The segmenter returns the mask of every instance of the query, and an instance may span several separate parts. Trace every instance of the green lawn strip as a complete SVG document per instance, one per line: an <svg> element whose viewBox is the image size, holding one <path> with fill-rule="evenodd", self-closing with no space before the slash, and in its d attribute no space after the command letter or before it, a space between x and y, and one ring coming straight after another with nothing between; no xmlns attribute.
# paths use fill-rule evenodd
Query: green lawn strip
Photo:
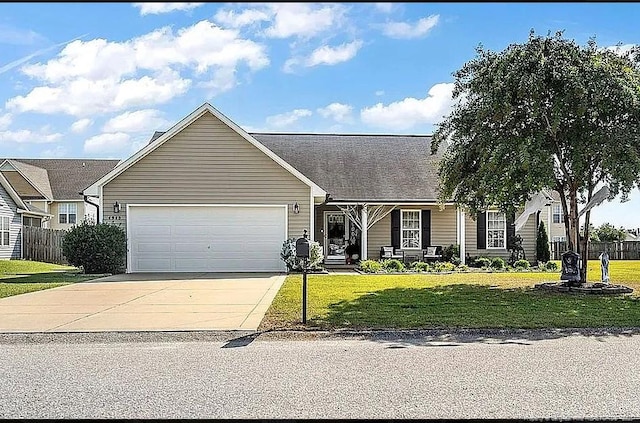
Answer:
<svg viewBox="0 0 640 423"><path fill-rule="evenodd" d="M94 279L97 276L80 274L77 268L46 263L20 260L0 261L0 298L41 290L53 288L73 283Z"/></svg>
<svg viewBox="0 0 640 423"><path fill-rule="evenodd" d="M612 261L610 267L613 283L620 283L634 288L634 295L612 297L572 294L548 293L531 289L536 283L559 280L559 273L510 272L506 273L462 273L443 275L308 275L308 327L325 329L346 328L368 329L381 328L438 328L445 327L490 328L601 327L619 327L640 326L640 300L637 296L640 292L640 261ZM263 320L260 329L299 328L301 317L301 275L289 275ZM600 276L599 262L589 263L590 280L597 281Z"/></svg>
<svg viewBox="0 0 640 423"><path fill-rule="evenodd" d="M20 260L0 260L0 275L8 274L11 275L25 274L42 273L58 271L71 271L77 269L73 267L34 261Z"/></svg>

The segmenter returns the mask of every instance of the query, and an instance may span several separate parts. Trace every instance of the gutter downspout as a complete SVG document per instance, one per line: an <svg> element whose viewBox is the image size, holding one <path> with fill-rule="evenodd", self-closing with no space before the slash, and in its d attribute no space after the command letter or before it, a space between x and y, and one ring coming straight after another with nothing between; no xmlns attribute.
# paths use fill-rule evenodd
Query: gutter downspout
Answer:
<svg viewBox="0 0 640 423"><path fill-rule="evenodd" d="M99 204L91 203L93 202L88 201L89 196L83 194L83 192L80 192L81 195L83 195L84 202L93 206L96 207L96 223L100 223L99 220L99 215L100 217L99 210Z"/></svg>

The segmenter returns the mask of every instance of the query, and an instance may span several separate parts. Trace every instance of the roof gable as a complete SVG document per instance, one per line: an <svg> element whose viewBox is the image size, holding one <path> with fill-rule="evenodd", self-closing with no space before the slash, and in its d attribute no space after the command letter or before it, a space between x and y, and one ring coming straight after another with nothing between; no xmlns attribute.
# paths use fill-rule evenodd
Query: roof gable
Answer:
<svg viewBox="0 0 640 423"><path fill-rule="evenodd" d="M100 188L156 149L199 118L206 113L210 113L221 121L293 175L311 188L314 196L323 196L327 193L308 178L276 154L263 145L232 121L208 103L205 103L176 124L166 132L159 134L158 130L154 134L155 138L144 147L119 165L106 175L84 190L85 195L99 196L99 188Z"/></svg>
<svg viewBox="0 0 640 423"><path fill-rule="evenodd" d="M10 184L0 172L0 184L9 195L17 207L20 208L26 209L26 205Z"/></svg>
<svg viewBox="0 0 640 423"><path fill-rule="evenodd" d="M14 159L7 159L2 165L2 170L8 170L11 168L19 173L26 182L30 185L46 199L51 201L53 198L47 172L45 169L25 163L19 161Z"/></svg>

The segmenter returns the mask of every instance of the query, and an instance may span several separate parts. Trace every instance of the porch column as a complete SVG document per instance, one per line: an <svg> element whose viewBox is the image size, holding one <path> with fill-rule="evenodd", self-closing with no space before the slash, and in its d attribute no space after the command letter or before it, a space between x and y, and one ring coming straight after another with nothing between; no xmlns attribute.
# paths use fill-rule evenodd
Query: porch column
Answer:
<svg viewBox="0 0 640 423"><path fill-rule="evenodd" d="M361 210L361 228L362 226L361 233L361 260L367 260L368 254L367 255L368 245L368 208L367 204L363 204Z"/></svg>
<svg viewBox="0 0 640 423"><path fill-rule="evenodd" d="M466 232L465 215L464 211L459 208L457 209L458 219L458 228L459 238L458 240L460 256L461 264L466 264Z"/></svg>

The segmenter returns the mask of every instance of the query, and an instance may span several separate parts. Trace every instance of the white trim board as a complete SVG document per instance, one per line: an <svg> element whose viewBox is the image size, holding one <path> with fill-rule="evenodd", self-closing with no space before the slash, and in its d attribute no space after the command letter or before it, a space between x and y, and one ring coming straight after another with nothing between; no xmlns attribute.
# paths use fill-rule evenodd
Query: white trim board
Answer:
<svg viewBox="0 0 640 423"><path fill-rule="evenodd" d="M262 144L223 114L208 103L205 103L188 115L151 143L147 145L124 161L120 163L107 174L83 191L84 195L91 195L95 196L99 194L99 187L103 186L109 182L167 141L206 113L209 112L261 151L294 176L311 188L314 196L325 196L326 192L293 167Z"/></svg>

